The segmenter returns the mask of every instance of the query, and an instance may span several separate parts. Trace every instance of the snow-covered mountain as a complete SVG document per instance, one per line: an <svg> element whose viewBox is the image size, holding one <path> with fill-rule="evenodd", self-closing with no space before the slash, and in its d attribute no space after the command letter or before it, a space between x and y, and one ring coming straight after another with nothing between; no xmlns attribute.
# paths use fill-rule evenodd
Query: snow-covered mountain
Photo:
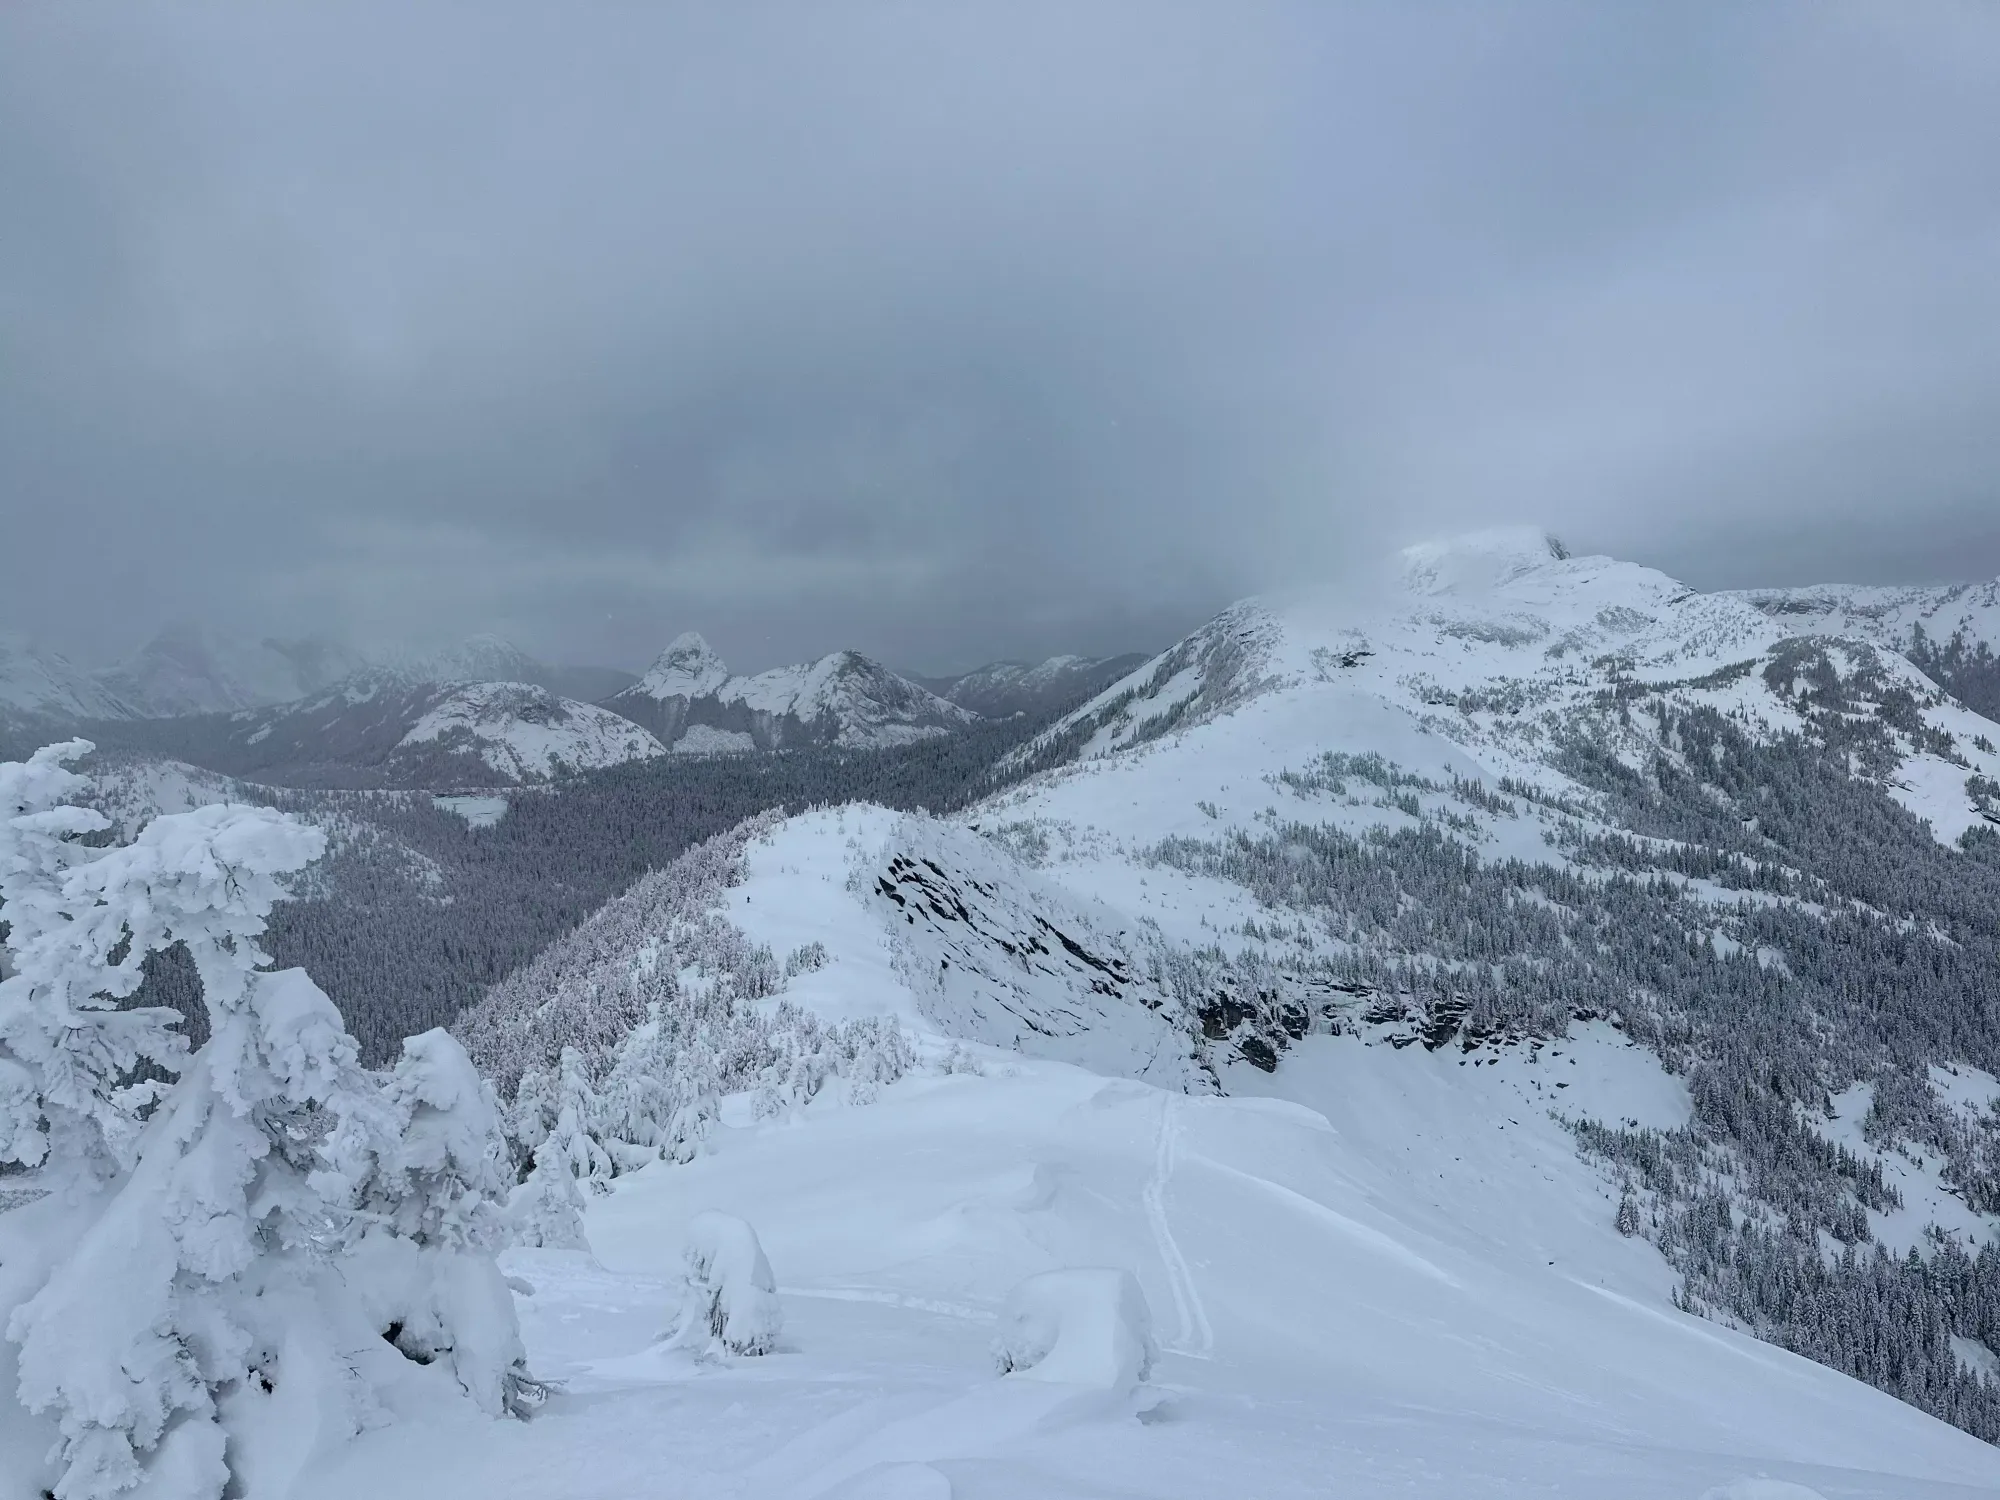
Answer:
<svg viewBox="0 0 2000 1500"><path fill-rule="evenodd" d="M126 716L126 705L99 682L59 654L40 647L23 636L0 634L0 722L29 720L57 722Z"/></svg>
<svg viewBox="0 0 2000 1500"><path fill-rule="evenodd" d="M1008 787L952 818L853 804L763 814L652 872L493 988L457 1029L509 1107L526 1245L505 1259L532 1370L558 1388L533 1423L485 1422L436 1381L393 1411L350 1414L328 1396L282 1453L295 1499L674 1492L850 1500L962 1496L1630 1496L1640 1500L1934 1500L1993 1491L2000 1359L2000 958L2000 727L1945 693L1891 645L1604 557L1574 557L1537 531L1501 531L1409 550L1368 584L1237 604L1017 750ZM678 1255L720 1211L755 1226L742 1261L774 1332L762 1355L659 1339L707 1273ZM697 639L682 639L647 678L684 738L696 706L802 701L740 685ZM26 1420L0 1423L0 1456L35 1477L50 1439ZM469 735L488 709L468 702L437 720Z"/></svg>
<svg viewBox="0 0 2000 1500"><path fill-rule="evenodd" d="M361 655L336 644L319 640L246 640L226 635L195 622L179 621L166 627L131 658L96 675L102 688L134 717L151 718L233 711L290 701L316 691L363 666Z"/></svg>
<svg viewBox="0 0 2000 1500"><path fill-rule="evenodd" d="M0 694L45 702L36 712L53 719L158 719L266 708L310 698L351 677L396 678L412 686L483 682L526 682L581 701L596 701L632 684L633 674L607 668L551 666L492 633L476 635L455 646L431 652L391 651L367 653L321 638L245 640L192 621L170 624L128 660L90 675L88 687L62 659L42 652L35 668L18 658L34 655L17 645L0 656ZM51 676L69 685L54 689L34 679Z"/></svg>
<svg viewBox="0 0 2000 1500"><path fill-rule="evenodd" d="M399 742L391 758L432 751L474 755L507 782L528 782L573 772L597 769L666 753L659 740L611 710L560 698L543 688L519 682L485 681L454 688L426 710Z"/></svg>
<svg viewBox="0 0 2000 1500"><path fill-rule="evenodd" d="M523 1251L531 1345L580 1394L617 1393L625 1432L690 1389L679 1358L622 1331L664 1297L649 1261L706 1207L753 1219L771 1250L795 1361L730 1371L701 1398L713 1441L676 1471L712 1489L790 1495L1344 1493L1938 1497L1992 1482L1992 1450L1862 1381L2000 1437L2000 1398L1977 1374L2000 1357L1978 1248L2000 1238L1991 1103L2000 1100L2000 1029L1992 1021L2000 732L1877 642L1798 630L1740 596L1702 595L1659 573L1509 530L1410 550L1372 586L1238 604L1022 748L1019 784L952 820L850 806L760 823L737 846L661 876L662 911L585 924L468 1033L511 1038L515 1077L579 1046L605 1082L597 1119L608 1191L587 1213L592 1260ZM1126 1269L1140 1284L1160 1348L1153 1375L1044 1401L980 1366L994 1320L1023 1276L1087 1265ZM634 1099L647 1032L603 1023L650 1000L719 1029L656 1085L692 1162L660 1162ZM552 1474L616 1443L582 1405L522 1444ZM879 1047L812 1029L891 1021L914 1039L915 1067L884 1083ZM410 1449L382 1442L337 1474L346 1486L390 1484ZM801 1436L773 1453L755 1434L795 1400ZM685 679L717 669L683 652Z"/></svg>
<svg viewBox="0 0 2000 1500"><path fill-rule="evenodd" d="M728 753L822 745L865 748L903 744L975 723L979 715L945 700L857 652L837 652L807 664L746 676L733 676L704 639L691 631L676 638L635 685L604 702L680 753Z"/></svg>
<svg viewBox="0 0 2000 1500"><path fill-rule="evenodd" d="M1893 651L1865 649L1890 638L1822 627L1843 622L1773 607L1767 595L1697 592L1650 568L1599 557L1576 558L1541 533L1505 529L1409 550L1378 586L1242 602L1101 693L1015 753L1020 760L1056 764L1099 759L1255 704L1246 721L1283 720L1293 748L1381 753L1406 764L1418 748L1430 769L1472 774L1471 757L1487 776L1546 777L1568 734L1600 732L1594 716L1606 695L1636 697L1648 689L1711 705L1769 734L1805 728L1814 710L1801 685L1767 671L1777 656L1809 649L1788 643L1847 638L1842 674L1881 675L1883 691L1937 700L1937 691ZM1947 702L1925 702L1921 717L1970 742L1974 718ZM1923 731L1904 736L1905 770L1944 761L1922 749ZM1917 797L1911 805L1936 814L1954 838L1964 819ZM1984 767L1983 751L1967 749L1972 769Z"/></svg>
<svg viewBox="0 0 2000 1500"><path fill-rule="evenodd" d="M665 748L648 733L609 710L562 697L534 684L511 682L436 683L412 678L399 670L367 669L309 697L267 708L117 726L119 745L184 760L229 775L293 785L446 787L519 784L659 755Z"/></svg>
<svg viewBox="0 0 2000 1500"><path fill-rule="evenodd" d="M1967 641L2000 649L2000 580L1979 583L1909 587L1846 585L1743 591L1736 595L1792 630L1852 636L1902 649L1910 642L1913 630L1919 628L1934 642L1943 643L1962 633Z"/></svg>
<svg viewBox="0 0 2000 1500"><path fill-rule="evenodd" d="M1035 715L1061 709L1122 677L1146 659L1137 653L1108 658L1059 655L1037 663L997 661L954 677L911 679L943 698L989 719L1005 719L1017 713Z"/></svg>

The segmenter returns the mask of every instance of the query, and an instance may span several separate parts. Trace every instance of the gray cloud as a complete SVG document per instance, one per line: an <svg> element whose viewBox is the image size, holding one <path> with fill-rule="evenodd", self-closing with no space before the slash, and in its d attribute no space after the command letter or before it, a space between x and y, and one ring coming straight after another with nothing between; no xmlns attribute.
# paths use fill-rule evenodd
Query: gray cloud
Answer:
<svg viewBox="0 0 2000 1500"><path fill-rule="evenodd" d="M2000 574L2000 105L2000 23L1978 6L1180 5L643 7L403 4L319 8L13 7L0 14L0 621L91 656L123 651L170 613L246 627L416 639L498 628L548 656L639 663L679 628L700 627L745 668L851 644L920 669L1012 654L1154 646L1237 593L1335 572L1417 533L1518 518L1713 585Z"/></svg>

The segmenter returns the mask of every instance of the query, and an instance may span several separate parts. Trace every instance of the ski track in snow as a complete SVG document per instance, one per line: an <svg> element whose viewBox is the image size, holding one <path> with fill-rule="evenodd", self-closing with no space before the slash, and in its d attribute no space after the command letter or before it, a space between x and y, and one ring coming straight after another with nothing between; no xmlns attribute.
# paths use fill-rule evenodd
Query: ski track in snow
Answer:
<svg viewBox="0 0 2000 1500"><path fill-rule="evenodd" d="M1166 1211L1164 1194L1178 1159L1181 1129L1175 1096L1164 1094L1157 1133L1154 1168L1143 1195L1151 1231L1166 1272L1180 1325L1179 1344L1166 1346L1169 1352L1204 1360L1212 1357L1214 1333L1188 1264L1172 1232Z"/></svg>

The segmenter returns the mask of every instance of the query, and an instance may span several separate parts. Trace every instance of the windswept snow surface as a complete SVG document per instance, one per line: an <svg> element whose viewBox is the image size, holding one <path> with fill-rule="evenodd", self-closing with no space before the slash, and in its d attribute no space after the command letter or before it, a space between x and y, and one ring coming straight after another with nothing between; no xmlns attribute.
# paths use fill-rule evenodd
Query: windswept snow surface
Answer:
<svg viewBox="0 0 2000 1500"><path fill-rule="evenodd" d="M877 883L899 858L954 883L974 920L937 921L971 955L1039 912L1094 956L1120 941L1111 905L1063 887L1109 865L1056 859L1039 871L958 845L970 830L852 806L783 822L749 849L747 880L727 892L729 919L780 954L818 942L827 961L789 981L782 997L832 1019L886 1012L914 1033L925 1065L863 1106L830 1089L793 1117L758 1121L747 1098L726 1101L709 1153L621 1178L587 1209L588 1251L514 1251L508 1259L533 1368L562 1387L533 1423L384 1428L320 1458L297 1500L678 1496L773 1497L1379 1497L1688 1500L1747 1481L1801 1485L1839 1500L1929 1500L2000 1493L1995 1450L1869 1387L1671 1306L1672 1275L1651 1246L1613 1230L1614 1188L1581 1158L1555 1112L1673 1126L1688 1116L1684 1088L1607 1024L1586 1025L1561 1042L1466 1052L1369 1045L1356 1035L1303 1038L1275 1074L1225 1064L1218 1097L1191 1075L1166 1088L967 1038L996 992L931 985L935 945ZM1144 1383L1023 1380L996 1374L993 1352L1009 1297L1032 1276L1089 1267L1134 1278L1158 1351ZM707 1361L661 1341L681 1302L681 1247L706 1211L753 1223L777 1282L785 1332L771 1354ZM1058 965L1011 997L1028 1015L1096 997L1099 1028L1139 1036L1158 1020L1139 984L1107 996Z"/></svg>
<svg viewBox="0 0 2000 1500"><path fill-rule="evenodd" d="M629 1177L588 1212L591 1253L518 1251L508 1259L534 1367L564 1387L531 1424L404 1426L367 1435L316 1464L299 1500L677 1496L1258 1497L1552 1497L1687 1500L1746 1477L1784 1480L1850 1500L1928 1500L1993 1493L2000 1474L1992 1449L1869 1388L1669 1307L1666 1272L1648 1246L1614 1234L1607 1195L1556 1127L1496 1076L1470 1092L1448 1055L1308 1043L1280 1098L1192 1098L1059 1065L982 1052L983 1075L911 1077L868 1107L812 1106L801 1120L723 1128L713 1155ZM1138 1281L1162 1347L1148 1384L1131 1393L997 1377L991 1350L1009 1292L1028 1277L1069 1266L1125 1269ZM777 1274L786 1335L774 1354L708 1364L656 1343L678 1304L678 1253L697 1214L714 1209L754 1222Z"/></svg>

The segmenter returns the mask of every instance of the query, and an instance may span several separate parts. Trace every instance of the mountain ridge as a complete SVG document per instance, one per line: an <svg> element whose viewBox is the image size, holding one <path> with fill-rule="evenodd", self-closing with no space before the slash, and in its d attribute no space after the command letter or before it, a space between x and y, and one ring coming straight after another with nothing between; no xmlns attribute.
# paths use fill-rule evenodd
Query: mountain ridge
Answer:
<svg viewBox="0 0 2000 1500"><path fill-rule="evenodd" d="M678 753L739 753L814 745L865 748L907 743L972 725L979 717L856 651L838 651L811 662L746 676L732 674L702 636L689 631L675 638L633 686L604 700L604 706L626 716Z"/></svg>

